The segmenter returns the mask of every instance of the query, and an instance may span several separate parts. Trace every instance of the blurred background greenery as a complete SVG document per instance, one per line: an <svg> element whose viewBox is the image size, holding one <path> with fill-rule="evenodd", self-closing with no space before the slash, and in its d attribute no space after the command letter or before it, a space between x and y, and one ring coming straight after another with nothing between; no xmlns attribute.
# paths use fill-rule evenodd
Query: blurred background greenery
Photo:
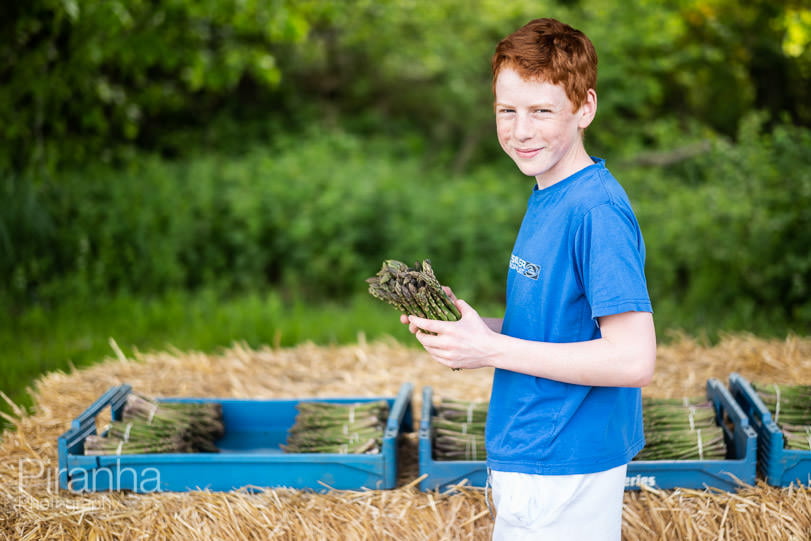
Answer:
<svg viewBox="0 0 811 541"><path fill-rule="evenodd" d="M587 134L587 149L604 158L630 194L648 243L648 278L661 340L678 331L712 340L725 331L766 335L807 334L811 324L811 9L804 0L512 0L34 0L3 3L0 15L0 390L25 405L25 388L40 372L93 362L111 354L109 336L126 351L168 347L213 350L241 339L251 345L346 342L389 335L413 345L391 310L368 297L363 279L377 271L384 257L409 261L431 257L440 279L485 313L501 310L505 265L531 184L500 151L494 135L488 59L498 39L535 16L557 17L588 33L600 54L599 115Z"/></svg>

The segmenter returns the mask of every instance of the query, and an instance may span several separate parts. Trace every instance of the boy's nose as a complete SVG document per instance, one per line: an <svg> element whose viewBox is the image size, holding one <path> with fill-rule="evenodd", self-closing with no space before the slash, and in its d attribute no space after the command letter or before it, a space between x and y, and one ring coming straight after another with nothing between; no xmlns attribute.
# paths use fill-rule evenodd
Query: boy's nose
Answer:
<svg viewBox="0 0 811 541"><path fill-rule="evenodd" d="M514 137L519 140L524 140L528 139L532 137L532 132L531 119L526 115L520 114L516 116L514 128Z"/></svg>

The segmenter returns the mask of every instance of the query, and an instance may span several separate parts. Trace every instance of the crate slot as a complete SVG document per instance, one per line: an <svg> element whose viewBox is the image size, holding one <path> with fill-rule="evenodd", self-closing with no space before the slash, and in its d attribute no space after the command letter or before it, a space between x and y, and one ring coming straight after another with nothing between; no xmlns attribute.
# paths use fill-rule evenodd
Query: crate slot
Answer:
<svg viewBox="0 0 811 541"><path fill-rule="evenodd" d="M796 483L811 487L811 451L784 448L784 437L779 426L773 419L772 415L748 380L734 371L729 378L730 391L748 417L758 436L758 471L769 485L783 487Z"/></svg>
<svg viewBox="0 0 811 541"><path fill-rule="evenodd" d="M700 489L710 487L733 491L744 485L754 485L756 474L757 446L757 434L750 425L748 417L718 379L709 379L706 384L706 396L712 401L716 414L716 422L723 427L728 457L723 460L679 460L633 461L629 463L626 478L626 490L639 490L642 485L662 489L669 489L678 487ZM428 474L420 483L421 490L446 490L463 481L470 486L485 487L487 475L486 461L436 461L432 457L431 420L436 408L433 403L433 389L426 386L423 390L419 437L419 466L421 475Z"/></svg>
<svg viewBox="0 0 811 541"><path fill-rule="evenodd" d="M96 433L95 417L109 406L113 419L119 419L131 387L126 384L111 388L72 422L70 428L58 438L60 488L80 492L123 490L138 492L185 491L199 489L226 491L247 488L280 487L324 491L330 488L350 490L395 488L397 479L398 442L403 433L413 431L412 397L413 385L407 382L401 385L396 397L269 399L166 398L161 401L216 402L222 404L225 434L216 444L220 449L220 453L181 453L85 456L82 443L87 436ZM319 401L339 403L367 402L384 399L389 403L389 411L380 454L283 453L280 445L286 441L287 431L295 422L296 406L301 401Z"/></svg>

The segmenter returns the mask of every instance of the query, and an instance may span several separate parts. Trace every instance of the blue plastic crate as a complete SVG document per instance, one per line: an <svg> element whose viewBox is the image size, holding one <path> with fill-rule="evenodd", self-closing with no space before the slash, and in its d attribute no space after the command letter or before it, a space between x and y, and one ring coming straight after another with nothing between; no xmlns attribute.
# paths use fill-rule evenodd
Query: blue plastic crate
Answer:
<svg viewBox="0 0 811 541"><path fill-rule="evenodd" d="M442 490L466 481L466 486L485 487L487 476L486 464L484 460L457 460L453 461L433 460L432 418L436 413L436 407L433 403L433 390L431 386L423 387L421 416L418 437L418 458L420 475L429 474L426 478L421 480L419 486L421 490L426 491L437 489Z"/></svg>
<svg viewBox="0 0 811 541"><path fill-rule="evenodd" d="M757 436L744 413L721 382L711 378L706 385L707 396L712 402L716 412L716 421L723 429L729 457L722 460L631 461L628 466L626 481L626 490L638 490L644 485L655 488L668 489L679 487L700 489L712 487L730 491L736 490L743 484L754 485L756 473ZM437 411L432 402L434 394L429 386L423 390L423 400L419 432L419 463L420 473L429 475L419 483L422 490L445 490L465 480L469 486L483 487L486 482L486 463L482 461L435 461L432 454L431 417Z"/></svg>
<svg viewBox="0 0 811 541"><path fill-rule="evenodd" d="M774 420L770 412L751 385L749 381L737 373L732 373L729 378L729 386L732 394L747 415L758 436L758 471L769 485L781 487L788 486L794 483L811 486L811 451L807 451L784 448L784 437L779 426Z"/></svg>
<svg viewBox="0 0 811 541"><path fill-rule="evenodd" d="M225 433L216 443L220 453L179 453L88 456L82 453L85 437L96 433L96 417L109 406L112 419L120 420L126 399L132 388L125 384L110 389L71 423L71 428L58 438L59 480L61 489L84 492L127 490L141 493L168 491L179 492L193 490L229 491L238 489L259 490L263 488L280 487L325 491L331 488L350 490L395 488L397 480L398 446L401 433L413 431L412 398L413 384L403 383L396 397L268 399L167 398L163 401L216 402L222 405ZM286 441L288 429L295 423L296 405L304 400L337 403L367 402L386 399L390 409L380 454L285 453L280 446Z"/></svg>
<svg viewBox="0 0 811 541"><path fill-rule="evenodd" d="M626 490L638 490L642 484L650 487L663 489L682 488L702 489L712 487L734 492L744 484L753 485L756 479L757 443L757 436L744 412L735 401L727 388L718 379L712 378L706 382L706 396L713 404L716 416L716 423L723 428L725 442L727 449L727 458L722 460L659 460L653 461L635 460L629 463L626 478Z"/></svg>

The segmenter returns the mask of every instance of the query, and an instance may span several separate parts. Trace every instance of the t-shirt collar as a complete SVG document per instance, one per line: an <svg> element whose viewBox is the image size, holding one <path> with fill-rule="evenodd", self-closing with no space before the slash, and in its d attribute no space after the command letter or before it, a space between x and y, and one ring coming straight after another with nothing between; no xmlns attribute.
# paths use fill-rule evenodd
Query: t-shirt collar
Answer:
<svg viewBox="0 0 811 541"><path fill-rule="evenodd" d="M542 189L538 188L537 183L533 183L533 187L532 190L533 194L550 194L562 189L576 181L580 178L591 173L594 168L605 168L605 160L602 158L590 156L594 163L577 171L571 175L548 187Z"/></svg>

